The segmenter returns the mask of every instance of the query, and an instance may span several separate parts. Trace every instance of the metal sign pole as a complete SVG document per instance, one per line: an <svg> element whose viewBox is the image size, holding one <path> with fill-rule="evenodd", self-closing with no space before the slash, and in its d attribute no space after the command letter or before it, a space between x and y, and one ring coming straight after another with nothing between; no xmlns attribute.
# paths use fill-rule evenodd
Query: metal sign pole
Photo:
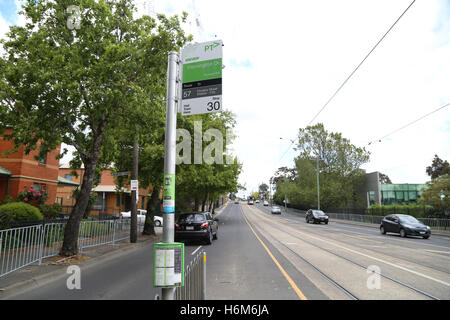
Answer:
<svg viewBox="0 0 450 320"><path fill-rule="evenodd" d="M177 52L170 52L168 56L167 90L166 101L166 117L165 140L164 176L163 207L163 243L174 243L175 203L175 181L176 149L176 129L177 107L177 92L178 68L179 56ZM174 300L175 292L175 288L162 288L161 300Z"/></svg>

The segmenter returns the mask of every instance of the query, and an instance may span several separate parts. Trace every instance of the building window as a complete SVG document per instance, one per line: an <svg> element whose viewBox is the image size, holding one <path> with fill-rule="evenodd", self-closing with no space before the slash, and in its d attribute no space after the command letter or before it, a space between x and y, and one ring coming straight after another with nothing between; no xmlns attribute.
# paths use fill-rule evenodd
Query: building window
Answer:
<svg viewBox="0 0 450 320"><path fill-rule="evenodd" d="M35 192L39 192L46 188L46 185L45 184L37 183L33 183L33 191Z"/></svg>
<svg viewBox="0 0 450 320"><path fill-rule="evenodd" d="M68 174L64 174L66 175L64 176L66 180L72 181L72 175Z"/></svg>
<svg viewBox="0 0 450 320"><path fill-rule="evenodd" d="M43 157L41 158L40 156L39 160L39 163L42 164L46 164L46 160L47 156Z"/></svg>

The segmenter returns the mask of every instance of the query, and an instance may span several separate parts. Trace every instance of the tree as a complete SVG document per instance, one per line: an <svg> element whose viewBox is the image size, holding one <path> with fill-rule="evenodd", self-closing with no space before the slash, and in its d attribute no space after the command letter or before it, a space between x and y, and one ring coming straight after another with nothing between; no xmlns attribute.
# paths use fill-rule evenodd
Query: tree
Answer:
<svg viewBox="0 0 450 320"><path fill-rule="evenodd" d="M448 161L440 159L436 154L431 165L426 168L426 173L432 178L430 179L435 179L442 175L446 175L444 174L450 175L450 166Z"/></svg>
<svg viewBox="0 0 450 320"><path fill-rule="evenodd" d="M379 179L381 184L392 184L392 183L389 177L386 175L382 173L379 173Z"/></svg>
<svg viewBox="0 0 450 320"><path fill-rule="evenodd" d="M364 183L365 173L359 167L369 160L369 152L353 145L339 133L327 132L321 123L299 129L298 140L296 148L300 155L295 159L295 168L291 171L297 173L294 179L283 179L283 184L277 186L275 197L277 203L286 195L290 202L305 209L317 205L317 174L319 175L321 208L331 208L359 206L361 201L358 192Z"/></svg>
<svg viewBox="0 0 450 320"><path fill-rule="evenodd" d="M423 191L420 199L419 200L420 203L426 205L430 205L434 208L442 212L447 213L450 209L450 175L445 174L438 177L427 183L427 187Z"/></svg>
<svg viewBox="0 0 450 320"><path fill-rule="evenodd" d="M181 163L177 165L176 184L176 210L177 212L189 209L205 211L206 210L214 211L214 204L218 199L219 196L232 192L238 192L239 185L237 181L242 167L237 158L232 161L226 161L228 156L232 156L227 153L227 144L231 143L234 137L233 130L235 123L235 117L230 111L223 111L219 113L204 114L177 118L177 128L186 130L190 133L194 132L195 125L198 131L201 123L201 134L204 138L211 129L215 130L226 140L221 142L224 148L213 151L214 160L219 160L212 163L208 163L202 159L201 163ZM206 139L202 139L201 144L202 154L208 152L210 144L216 142ZM191 161L195 156L194 149L191 147L187 150L179 151L181 157L181 153L189 153ZM178 143L182 144L182 138Z"/></svg>
<svg viewBox="0 0 450 320"><path fill-rule="evenodd" d="M7 137L13 140L16 146L23 145L27 153L36 148L37 142L41 141L39 148L41 157L64 142L75 147L77 160L83 163L85 168L79 196L71 213L65 229L64 239L60 254L64 256L71 256L78 252L77 243L80 223L87 206L98 165L110 163L115 142L113 131L139 107L151 106L154 86L165 77L166 58L169 51L177 50L189 40L184 34L177 16L169 18L158 14L158 21L146 15L137 19L133 18L135 8L131 0L96 1L92 0L74 0L69 4L79 6L81 20L78 28L71 28L68 22L71 15L68 2L56 1L41 1L27 0L22 13L30 22L23 27L11 26L8 39L2 42L5 52L0 62L0 98L2 109L0 113L0 128L11 127L15 130Z"/></svg>
<svg viewBox="0 0 450 320"><path fill-rule="evenodd" d="M265 199L266 199L266 196L269 190L269 186L267 184L263 183L259 185L258 190L259 194Z"/></svg>

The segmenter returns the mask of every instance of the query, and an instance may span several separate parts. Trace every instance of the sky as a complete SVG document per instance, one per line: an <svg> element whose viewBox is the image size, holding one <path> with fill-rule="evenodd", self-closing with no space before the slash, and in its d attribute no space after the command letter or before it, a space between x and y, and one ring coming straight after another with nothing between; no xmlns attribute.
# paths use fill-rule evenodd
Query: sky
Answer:
<svg viewBox="0 0 450 320"><path fill-rule="evenodd" d="M296 136L299 128L306 127L331 96L413 0L318 0L314 1L212 0L136 0L140 14L164 13L168 15L189 13L189 21L185 26L187 32L193 34L195 43L219 39L223 40L223 107L237 115L236 138L232 147L233 152L244 165L239 181L248 188L246 194L256 190L261 183L267 183L280 166L293 167L296 153L291 142ZM408 11L334 98L312 123L322 122L328 132L339 132L353 144L367 149L371 154L369 162L361 167L368 172L379 171L389 176L393 183L424 183L429 180L424 169L430 165L435 154L450 162L450 106L443 109L379 141L378 140L393 131L450 102L450 0L416 0ZM0 31L2 38L8 26L22 21L17 15L17 0L0 0Z"/></svg>

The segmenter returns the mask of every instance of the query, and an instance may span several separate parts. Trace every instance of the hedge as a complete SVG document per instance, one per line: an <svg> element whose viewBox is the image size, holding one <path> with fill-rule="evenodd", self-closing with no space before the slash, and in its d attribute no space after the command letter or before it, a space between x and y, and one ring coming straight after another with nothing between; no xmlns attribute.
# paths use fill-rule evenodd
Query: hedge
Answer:
<svg viewBox="0 0 450 320"><path fill-rule="evenodd" d="M400 205L396 204L388 205L382 205L374 204L370 208L366 209L366 214L370 215L379 216L384 216L392 214L404 214L413 216L417 218L423 218L429 215L434 213L435 209L431 206L427 205L425 206L417 204L404 204Z"/></svg>
<svg viewBox="0 0 450 320"><path fill-rule="evenodd" d="M9 228L11 223L14 221L32 221L43 220L43 216L39 209L29 204L21 202L12 202L4 205L0 205L0 229L5 229Z"/></svg>

